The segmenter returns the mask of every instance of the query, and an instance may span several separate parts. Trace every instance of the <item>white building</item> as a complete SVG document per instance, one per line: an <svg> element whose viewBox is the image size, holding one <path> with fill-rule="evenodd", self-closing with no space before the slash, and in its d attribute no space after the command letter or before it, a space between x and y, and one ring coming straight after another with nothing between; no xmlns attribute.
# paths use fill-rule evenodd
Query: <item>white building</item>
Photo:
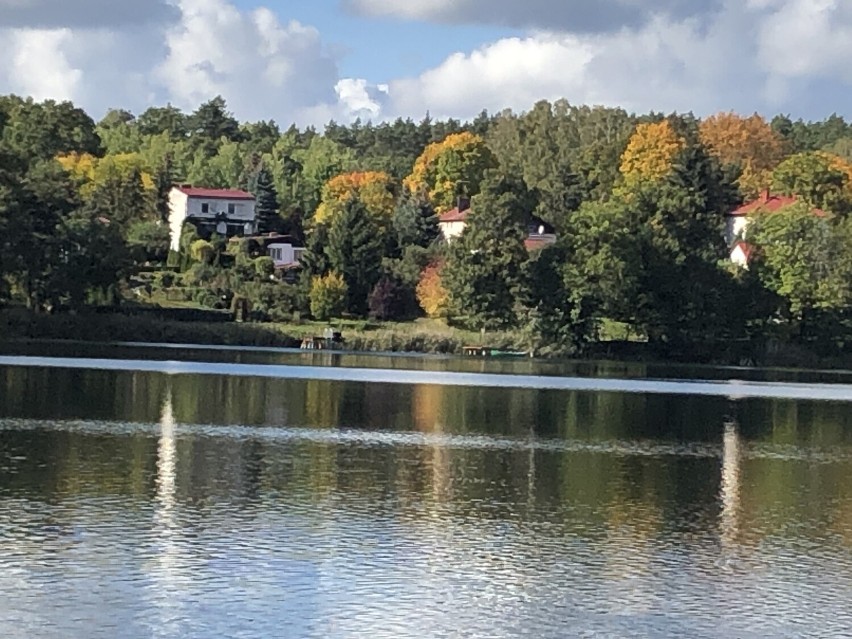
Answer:
<svg viewBox="0 0 852 639"><path fill-rule="evenodd" d="M169 221L172 250L179 251L181 234L184 223L188 221L194 223L202 234L214 232L224 237L231 237L237 235L250 235L256 232L256 213L255 198L252 194L238 190L228 190L197 188L187 185L174 186L169 195Z"/></svg>
<svg viewBox="0 0 852 639"><path fill-rule="evenodd" d="M296 247L292 244L288 242L275 242L267 245L267 251L269 256L273 259L276 268L282 268L295 265L299 263L306 249L301 247Z"/></svg>

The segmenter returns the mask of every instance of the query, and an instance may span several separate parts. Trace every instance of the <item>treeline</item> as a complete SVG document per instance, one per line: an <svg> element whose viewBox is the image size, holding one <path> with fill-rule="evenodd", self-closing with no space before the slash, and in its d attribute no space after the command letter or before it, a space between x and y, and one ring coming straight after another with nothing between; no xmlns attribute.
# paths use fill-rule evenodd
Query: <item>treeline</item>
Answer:
<svg viewBox="0 0 852 639"><path fill-rule="evenodd" d="M139 271L153 271L153 286L191 291L192 299L206 306L247 306L254 318L283 320L297 312L324 319L345 314L404 320L423 313L471 328L518 329L537 347L572 352L599 338L603 326L618 322L626 332L670 349L769 336L831 348L843 347L852 333L847 310L852 293L852 237L847 219L852 206L852 127L839 115L820 122L721 114L701 120L689 114L632 114L620 109L541 102L525 113L482 114L472 121L399 120L380 124L328 124L323 131L236 121L220 97L187 114L171 106L151 108L138 115L113 109L98 123L70 103L36 102L12 96L0 100L0 297L23 300L35 310L120 302ZM173 273L164 267L168 259L167 192L178 181L208 187L249 189L257 195L262 230L288 234L308 246L299 281L280 281L270 260L247 244L185 232L182 256L172 256ZM797 204L773 215L757 215L747 232L749 268L732 265L724 234L727 213L766 192L797 197ZM449 245L439 235L436 217L470 196L474 201L465 232ZM524 244L530 223L541 219L553 227L559 239L553 247L530 251Z"/></svg>

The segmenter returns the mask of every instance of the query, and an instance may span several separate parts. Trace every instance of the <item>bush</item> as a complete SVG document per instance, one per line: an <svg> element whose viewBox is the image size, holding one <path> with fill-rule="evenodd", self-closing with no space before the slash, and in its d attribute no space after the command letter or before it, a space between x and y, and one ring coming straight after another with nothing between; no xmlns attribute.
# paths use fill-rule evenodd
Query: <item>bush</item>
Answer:
<svg viewBox="0 0 852 639"><path fill-rule="evenodd" d="M315 277L312 282L310 294L310 311L316 320L323 321L339 316L345 311L348 292L348 288L342 276L334 271L323 277Z"/></svg>
<svg viewBox="0 0 852 639"><path fill-rule="evenodd" d="M268 256L264 256L254 259L254 265L255 271L258 277L264 280L268 280L275 274L275 269L274 260Z"/></svg>
<svg viewBox="0 0 852 639"><path fill-rule="evenodd" d="M216 251L213 245L209 242L205 240L200 239L193 242L190 247L190 256L194 262L210 265L215 259Z"/></svg>
<svg viewBox="0 0 852 639"><path fill-rule="evenodd" d="M278 283L252 283L243 287L241 294L250 302L252 319L259 321L289 321L293 314L299 307L299 291L296 286Z"/></svg>

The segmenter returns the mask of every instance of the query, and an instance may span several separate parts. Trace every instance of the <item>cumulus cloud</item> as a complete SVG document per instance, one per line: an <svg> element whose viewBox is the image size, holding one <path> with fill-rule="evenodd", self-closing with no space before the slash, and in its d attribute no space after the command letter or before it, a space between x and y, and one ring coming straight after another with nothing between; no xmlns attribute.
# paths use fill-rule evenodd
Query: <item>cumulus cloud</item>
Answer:
<svg viewBox="0 0 852 639"><path fill-rule="evenodd" d="M449 24L489 24L520 28L534 28L552 30L564 30L577 33L616 31L624 27L640 26L655 17L682 18L709 15L721 5L721 0L562 0L555 2L551 0L411 0L402 3L397 0L344 0L344 6L361 15L428 21Z"/></svg>
<svg viewBox="0 0 852 639"><path fill-rule="evenodd" d="M393 109L398 112L411 111L417 104L427 107L434 115L472 117L483 108L494 111L506 108L527 109L537 100L566 98L573 103L616 105L639 111L672 110L707 112L720 109L746 108L754 102L754 85L761 82L754 68L741 63L742 59L753 59L755 54L747 36L749 11L731 2L731 7L709 23L696 19L679 20L659 16L640 28L623 30L608 34L533 33L526 37L502 39L468 54L455 54L437 67L415 77L392 82L390 88Z"/></svg>
<svg viewBox="0 0 852 639"><path fill-rule="evenodd" d="M220 93L240 119L275 119L283 124L320 125L331 119L343 121L422 116L428 109L434 117L471 118L482 110L527 109L540 99L623 106L635 111L694 111L699 115L721 110L792 112L815 118L845 106L852 81L852 3L839 0L603 0L599 2L510 0L469 0L411 0L405 3L382 0L348 0L358 11L419 19L546 26L451 54L430 70L406 77L364 79L340 76L338 62L317 30L266 9L242 10L229 0L0 0L0 92L15 92L40 98L72 99L98 117L110 106L139 110L169 101L189 111ZM63 24L61 14L68 5L84 13L103 9L97 20L82 26L78 17ZM156 18L138 22L137 8L146 6ZM43 9L49 4L59 12L50 17ZM375 46L395 46L391 38Z"/></svg>
<svg viewBox="0 0 852 639"><path fill-rule="evenodd" d="M852 77L848 62L852 54L852 4L838 0L724 0L713 14L685 19L659 13L640 26L599 33L575 33L565 30L532 31L523 37L507 38L482 46L471 52L453 54L441 64L417 76L391 81L388 114L398 115L429 110L434 116L473 117L484 107L493 112L506 108L526 110L537 100L566 98L574 104L600 104L623 107L637 111L691 111L703 115L722 110L753 111L790 111L810 117L822 117L846 105ZM412 11L437 10L450 4L439 0L423 0L407 5ZM383 0L357 0L381 4Z"/></svg>
<svg viewBox="0 0 852 639"><path fill-rule="evenodd" d="M79 28L93 28L123 26L137 26L154 23L162 23L179 18L179 13L168 0L0 0L0 25L5 28L51 29L58 28L74 29Z"/></svg>
<svg viewBox="0 0 852 639"><path fill-rule="evenodd" d="M262 119L281 114L293 115L303 109L338 101L335 86L339 80L335 61L326 54L318 31L294 21L283 23L268 9L260 9L245 14L225 0L180 0L178 5L182 12L182 21L167 33L168 56L155 72L156 79L164 86L169 97L179 106L191 108L216 95L224 96L233 110L243 118Z"/></svg>

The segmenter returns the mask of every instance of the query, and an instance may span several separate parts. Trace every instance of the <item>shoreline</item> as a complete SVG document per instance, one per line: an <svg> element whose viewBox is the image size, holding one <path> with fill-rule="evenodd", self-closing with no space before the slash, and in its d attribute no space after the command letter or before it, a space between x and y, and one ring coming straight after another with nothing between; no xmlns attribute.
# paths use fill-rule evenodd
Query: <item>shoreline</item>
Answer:
<svg viewBox="0 0 852 639"><path fill-rule="evenodd" d="M238 323L230 321L216 321L165 319L152 313L147 315L117 312L88 312L76 314L37 314L18 308L0 309L0 339L11 342L22 341L98 343L132 346L190 347L299 350L303 338L316 333L317 324ZM836 371L845 369L852 370L852 356L840 353L832 357L822 357L800 346L774 343L771 348L752 342L734 342L716 345L696 344L690 357L662 352L651 344L640 342L592 342L582 353L533 353L536 359L551 361L603 361L721 367L744 370L763 368ZM360 329L355 325L344 328L345 346L327 352L357 354L391 354L411 356L437 355L462 357L462 347L470 345L471 333L450 330L432 331L412 323L390 325L376 324ZM519 333L492 333L487 335L488 347L496 349L528 352L532 350Z"/></svg>

